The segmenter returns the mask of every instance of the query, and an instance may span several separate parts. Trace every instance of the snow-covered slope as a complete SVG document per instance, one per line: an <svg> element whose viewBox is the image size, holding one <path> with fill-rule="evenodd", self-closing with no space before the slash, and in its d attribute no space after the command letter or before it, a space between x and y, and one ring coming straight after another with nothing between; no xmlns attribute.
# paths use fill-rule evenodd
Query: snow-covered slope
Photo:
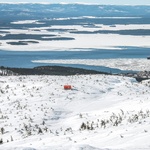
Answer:
<svg viewBox="0 0 150 150"><path fill-rule="evenodd" d="M138 83L133 79L124 77L100 75L84 75L80 76L76 75L77 76L18 76L0 77L0 132L1 130L0 138L3 143L0 147L0 150L57 150L79 150L83 149L88 150L136 150L140 149L145 150L150 148L149 136L150 112L150 81L145 81L142 83ZM64 90L64 84L68 84L72 85L72 90Z"/></svg>

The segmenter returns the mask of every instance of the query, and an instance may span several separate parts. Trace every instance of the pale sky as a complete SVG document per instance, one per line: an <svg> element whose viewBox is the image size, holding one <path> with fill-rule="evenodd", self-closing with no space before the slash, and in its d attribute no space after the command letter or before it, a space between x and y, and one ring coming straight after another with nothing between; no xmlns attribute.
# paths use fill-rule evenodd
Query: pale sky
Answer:
<svg viewBox="0 0 150 150"><path fill-rule="evenodd" d="M0 2L32 2L30 3L35 2L33 3L37 2L37 3L41 2L44 3L42 2L51 3L58 3L62 2L69 3L73 3L77 2L82 3L92 3L103 4L107 4L122 5L150 5L150 0L0 0Z"/></svg>

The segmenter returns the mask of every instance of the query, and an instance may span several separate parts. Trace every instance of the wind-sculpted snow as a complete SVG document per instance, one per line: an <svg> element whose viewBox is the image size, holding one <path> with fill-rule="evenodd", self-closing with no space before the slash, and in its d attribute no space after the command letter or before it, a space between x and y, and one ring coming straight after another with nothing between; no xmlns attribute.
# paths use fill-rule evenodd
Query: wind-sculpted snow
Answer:
<svg viewBox="0 0 150 150"><path fill-rule="evenodd" d="M7 148L4 150L36 150L38 149L27 147L16 147L12 148Z"/></svg>
<svg viewBox="0 0 150 150"><path fill-rule="evenodd" d="M0 130L1 134L0 141L1 143L0 150L45 150L54 149L68 150L72 149L79 150L83 149L94 150L127 150L148 149L150 144L149 139L150 99L150 87L149 80L138 83L132 78L103 75L76 75L74 76L6 76L0 78ZM72 90L64 90L64 85L68 84L72 86Z"/></svg>

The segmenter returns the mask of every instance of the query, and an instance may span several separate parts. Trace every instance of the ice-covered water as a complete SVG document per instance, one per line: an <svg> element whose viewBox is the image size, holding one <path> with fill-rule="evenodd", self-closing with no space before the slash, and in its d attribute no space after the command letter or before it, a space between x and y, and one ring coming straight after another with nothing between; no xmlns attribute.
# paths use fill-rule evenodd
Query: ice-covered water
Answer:
<svg viewBox="0 0 150 150"><path fill-rule="evenodd" d="M85 49L83 52L83 49L79 50L67 51L32 51L28 52L24 51L0 51L0 64L1 66L14 67L30 67L28 68L35 67L41 65L62 65L61 63L53 64L55 63L38 63L38 61L40 62L40 60L68 60L73 59L71 60L82 59L107 59L126 58L146 58L149 54L150 53L148 48L132 47L124 47L123 50L112 50L92 49ZM92 66L94 65L90 65L70 64L62 64L64 65L62 66L67 66L80 67L88 69L92 69L101 71L105 71L109 72L110 70L110 68L103 66L99 66L99 64ZM119 70L111 68L111 71L117 72ZM37 62L33 62L35 59Z"/></svg>

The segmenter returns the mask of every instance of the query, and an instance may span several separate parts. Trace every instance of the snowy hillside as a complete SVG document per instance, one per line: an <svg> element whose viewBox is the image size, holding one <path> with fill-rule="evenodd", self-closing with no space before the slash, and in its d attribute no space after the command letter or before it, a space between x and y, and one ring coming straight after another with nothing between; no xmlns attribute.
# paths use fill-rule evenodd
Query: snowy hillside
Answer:
<svg viewBox="0 0 150 150"><path fill-rule="evenodd" d="M0 80L0 142L2 143L0 146L0 150L71 150L114 150L145 150L150 149L150 144L149 140L150 136L149 132L150 132L149 126L150 122L150 81L145 81L141 83L136 82L133 78L120 77L116 76L96 75L84 75L80 76L76 75L77 76L17 76L1 77ZM64 85L68 84L72 85L72 90L64 90Z"/></svg>

